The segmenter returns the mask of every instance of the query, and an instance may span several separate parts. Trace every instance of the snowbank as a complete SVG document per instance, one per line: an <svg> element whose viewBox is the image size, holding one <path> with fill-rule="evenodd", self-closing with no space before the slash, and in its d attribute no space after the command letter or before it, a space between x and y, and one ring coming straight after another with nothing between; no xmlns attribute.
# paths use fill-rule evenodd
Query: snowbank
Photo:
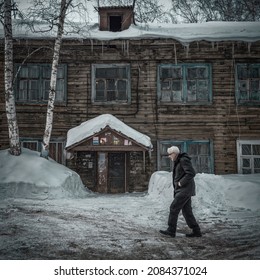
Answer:
<svg viewBox="0 0 260 280"><path fill-rule="evenodd" d="M78 174L64 166L59 164L52 160L47 160L40 157L38 152L32 151L27 149L23 149L22 154L18 157L10 155L7 149L0 151L0 199L9 198L50 199L77 198L84 198L88 197L90 193L84 186ZM202 216L209 216L216 213L220 214L226 212L237 211L233 209L243 209L251 211L260 211L260 174L242 175L235 174L231 175L197 174L195 178L197 195L193 199L195 210ZM156 205L162 209L168 209L169 205L173 197L172 176L171 172L159 171L152 174L149 182L147 199L144 201L156 201ZM119 200L125 200L121 195Z"/></svg>
<svg viewBox="0 0 260 280"><path fill-rule="evenodd" d="M53 160L47 160L39 156L39 153L28 149L23 149L21 156L13 156L9 154L8 150L0 150L0 199L12 197L13 198L45 199L52 199L74 197L86 197L87 192L78 174Z"/></svg>
<svg viewBox="0 0 260 280"><path fill-rule="evenodd" d="M241 208L253 211L260 211L260 174L242 175L225 175L203 174L197 174L195 178L197 195L194 198L194 204L197 211L209 215L214 212L225 211L236 208ZM149 184L148 193L150 197L159 200L163 204L169 205L173 197L172 176L171 172L159 171L152 174Z"/></svg>

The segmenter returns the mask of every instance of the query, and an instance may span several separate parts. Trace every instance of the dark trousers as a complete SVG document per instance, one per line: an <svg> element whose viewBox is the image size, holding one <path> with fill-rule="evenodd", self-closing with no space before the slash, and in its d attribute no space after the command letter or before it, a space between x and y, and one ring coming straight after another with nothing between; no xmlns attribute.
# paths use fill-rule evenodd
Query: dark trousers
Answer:
<svg viewBox="0 0 260 280"><path fill-rule="evenodd" d="M184 217L188 226L195 231L199 231L200 229L198 224L194 216L192 211L191 200L191 196L188 195L180 192L176 193L173 201L170 206L170 211L168 221L168 230L174 233L176 232L178 217L179 214L181 210Z"/></svg>

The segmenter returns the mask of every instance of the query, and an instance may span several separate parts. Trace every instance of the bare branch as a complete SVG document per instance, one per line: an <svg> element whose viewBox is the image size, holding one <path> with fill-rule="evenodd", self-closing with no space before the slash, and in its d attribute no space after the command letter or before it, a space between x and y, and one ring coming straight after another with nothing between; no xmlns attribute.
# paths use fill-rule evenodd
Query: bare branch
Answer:
<svg viewBox="0 0 260 280"><path fill-rule="evenodd" d="M189 0L172 0L173 10L179 17L180 21L191 22L214 21L218 20L227 21L255 21L260 20L260 0L202 0L197 0L193 1Z"/></svg>

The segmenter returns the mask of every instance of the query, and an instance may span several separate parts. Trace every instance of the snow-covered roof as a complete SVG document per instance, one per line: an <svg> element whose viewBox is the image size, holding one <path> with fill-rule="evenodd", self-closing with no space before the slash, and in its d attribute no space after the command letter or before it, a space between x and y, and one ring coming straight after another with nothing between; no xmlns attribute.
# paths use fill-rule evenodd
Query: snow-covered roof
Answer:
<svg viewBox="0 0 260 280"><path fill-rule="evenodd" d="M220 21L216 22L191 23L183 24L153 24L131 25L128 29L120 32L100 31L97 23L86 26L81 28L81 33L69 33L68 25L65 29L64 38L71 39L111 40L120 39L128 39L163 38L175 39L184 44L191 43L189 42L204 40L213 42L222 41L234 41L255 42L260 40L260 22L223 22ZM20 24L13 24L13 36L16 38L33 38L44 39L53 38L57 35L55 30L43 33L33 33L24 26ZM44 25L38 23L37 30L44 29ZM0 27L0 37L4 37L3 28Z"/></svg>
<svg viewBox="0 0 260 280"><path fill-rule="evenodd" d="M254 42L260 40L260 22L205 22L203 23L175 24L162 24L136 25L131 25L129 29L119 32L100 31L96 29L91 31L91 37L104 40L119 39L130 39L167 38L175 39L182 43L190 43L190 42L203 40L210 41L239 41Z"/></svg>
<svg viewBox="0 0 260 280"><path fill-rule="evenodd" d="M101 132L104 128L108 126L112 129L126 136L127 137L132 139L138 143L150 149L153 147L151 141L150 137L130 127L123 122L118 119L114 116L110 114L104 114L97 117L84 122L80 125L69 130L67 134L67 138L66 149L79 143L99 132Z"/></svg>
<svg viewBox="0 0 260 280"><path fill-rule="evenodd" d="M103 5L97 8L99 10L105 9L108 10L118 9L116 10L121 9L133 9L133 6L129 5L130 6L122 6L124 5L120 6L113 6L107 5Z"/></svg>

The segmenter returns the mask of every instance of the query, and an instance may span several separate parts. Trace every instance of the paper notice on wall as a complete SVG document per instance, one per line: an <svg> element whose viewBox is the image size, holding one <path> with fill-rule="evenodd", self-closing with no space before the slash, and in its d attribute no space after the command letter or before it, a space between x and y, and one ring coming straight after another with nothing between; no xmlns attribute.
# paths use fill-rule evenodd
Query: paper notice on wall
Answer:
<svg viewBox="0 0 260 280"><path fill-rule="evenodd" d="M93 145L99 145L99 137L93 137Z"/></svg>

